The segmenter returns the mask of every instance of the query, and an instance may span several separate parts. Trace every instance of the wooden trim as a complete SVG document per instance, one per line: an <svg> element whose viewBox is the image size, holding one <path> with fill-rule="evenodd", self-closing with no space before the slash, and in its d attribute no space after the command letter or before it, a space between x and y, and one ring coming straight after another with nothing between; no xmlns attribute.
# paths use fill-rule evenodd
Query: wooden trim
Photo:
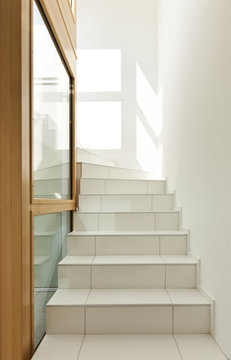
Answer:
<svg viewBox="0 0 231 360"><path fill-rule="evenodd" d="M31 209L33 216L37 215L53 213L61 212L74 211L75 209L75 205L55 205L55 204L52 206L44 204L45 205L37 205L39 206L33 205L32 204Z"/></svg>
<svg viewBox="0 0 231 360"><path fill-rule="evenodd" d="M35 199L37 198L33 199L32 205L35 204L43 204L41 205L46 204L49 206L49 204L55 204L59 205L64 204L68 205L73 204L73 205L75 204L75 200L74 199L68 200L62 200L50 199L44 198L46 199L40 198L42 199Z"/></svg>
<svg viewBox="0 0 231 360"><path fill-rule="evenodd" d="M31 318L31 352L33 355L34 349L34 307L34 264L33 266L34 260L34 216L32 211L30 212L31 224L31 229L30 227L31 232L30 236L31 242L31 272L30 270L31 276Z"/></svg>
<svg viewBox="0 0 231 360"><path fill-rule="evenodd" d="M1 240L0 247L0 300L1 304L0 323L0 358L10 360L29 360L31 356L31 278L30 267L31 263L30 224L30 205L29 134L30 105L29 98L30 38L30 0L9 0L0 2L0 44L1 48L0 67L0 105L3 116L0 122L0 185L1 211L0 236Z"/></svg>
<svg viewBox="0 0 231 360"><path fill-rule="evenodd" d="M76 0L73 0L73 3L72 8L69 0L67 0L69 6L73 19L74 23L76 23Z"/></svg>
<svg viewBox="0 0 231 360"><path fill-rule="evenodd" d="M76 128L75 124L76 112L76 91L75 93L76 86L75 79L73 79L71 95L72 99L71 104L72 102L72 124L71 122L72 130L72 147L71 145L72 153L72 198L75 202L75 209L77 206L77 188L76 190L77 184L77 176L76 157L76 148L75 144Z"/></svg>
<svg viewBox="0 0 231 360"><path fill-rule="evenodd" d="M74 49L76 50L76 27L74 15L69 0L57 0L58 4L59 7L63 17L64 22Z"/></svg>
<svg viewBox="0 0 231 360"><path fill-rule="evenodd" d="M62 52L67 65L70 72L73 78L75 78L76 70L76 58L77 60L76 50L73 45L70 39L70 36L68 32L59 6L58 5L57 0L40 0L40 3L51 27L58 44Z"/></svg>
<svg viewBox="0 0 231 360"><path fill-rule="evenodd" d="M32 14L31 10L32 0L9 0L0 2L0 50L2 55L0 59L0 106L3 116L0 123L0 257L0 358L5 360L30 360L33 352L33 219L34 215L71 211L75 209L75 199L65 201L41 199L32 204L32 181L31 170L32 156L31 135L32 93L31 81L33 77L31 66L31 56L32 26L31 22ZM76 54L72 46L60 13L52 24L58 35L60 46L74 80L75 72ZM58 8L53 9L54 0L44 0L50 11L50 18L54 17Z"/></svg>
<svg viewBox="0 0 231 360"><path fill-rule="evenodd" d="M70 163L72 167L72 172L70 178L72 183L71 194L71 200L63 200L44 198L42 199L38 198L34 198L34 182L33 159L33 122L32 120L30 140L31 144L31 185L32 183L31 192L31 204L40 204L48 203L46 204L55 203L64 203L68 204L71 202L76 201L76 186L75 153L75 78L69 65L66 61L65 52L60 46L60 40L56 31L55 31L50 35L54 37L59 47L58 51L60 51L64 59L66 65L70 73L70 78L71 82L70 87L70 135L71 133L70 142L70 150L71 156ZM49 23L49 15L53 16L53 13L49 14L49 12L47 12L46 1L40 0L36 0L40 5ZM31 62L31 120L33 113L33 67ZM32 18L31 24L32 32L33 30L33 11L32 11L31 20ZM31 41L31 47L33 50L33 35ZM58 3L57 5L62 16L63 18L63 15ZM33 9L34 0L30 0L32 1L32 9ZM49 24L53 32L52 24ZM57 14L57 8L56 11Z"/></svg>

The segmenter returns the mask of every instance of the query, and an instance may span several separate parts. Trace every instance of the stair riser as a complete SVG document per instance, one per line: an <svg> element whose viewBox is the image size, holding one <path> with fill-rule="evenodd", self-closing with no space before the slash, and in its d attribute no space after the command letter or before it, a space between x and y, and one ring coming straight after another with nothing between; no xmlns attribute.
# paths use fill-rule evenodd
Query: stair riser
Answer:
<svg viewBox="0 0 231 360"><path fill-rule="evenodd" d="M90 288L101 289L111 289L115 288L119 289L134 288L196 288L196 280L197 268L195 264L185 265L128 265L59 265L58 269L59 287L63 289L86 289Z"/></svg>
<svg viewBox="0 0 231 360"><path fill-rule="evenodd" d="M95 231L106 230L110 231L117 230L141 230L179 230L179 212L173 212L171 213L107 213L109 214L103 213L74 213L74 230L79 231L90 230Z"/></svg>
<svg viewBox="0 0 231 360"><path fill-rule="evenodd" d="M88 164L82 164L81 177L84 178L92 178L113 179L148 179L152 180L156 177L156 173L150 173L137 170L124 169L120 168L104 166Z"/></svg>
<svg viewBox="0 0 231 360"><path fill-rule="evenodd" d="M106 194L110 195L111 194L127 194L125 195L132 194L164 194L166 185L165 186L165 181L156 181L134 180L117 180L95 179L80 179L80 194L97 194L101 195Z"/></svg>
<svg viewBox="0 0 231 360"><path fill-rule="evenodd" d="M113 195L79 195L79 210L82 211L131 211L163 211L173 210L173 195Z"/></svg>
<svg viewBox="0 0 231 360"><path fill-rule="evenodd" d="M170 333L210 333L210 305L200 306L191 305L183 306L160 305L152 306L131 306L85 306L78 307L74 306L47 306L47 334L125 334Z"/></svg>
<svg viewBox="0 0 231 360"><path fill-rule="evenodd" d="M94 255L186 255L187 251L187 235L168 236L69 236L67 239L67 255L77 256Z"/></svg>

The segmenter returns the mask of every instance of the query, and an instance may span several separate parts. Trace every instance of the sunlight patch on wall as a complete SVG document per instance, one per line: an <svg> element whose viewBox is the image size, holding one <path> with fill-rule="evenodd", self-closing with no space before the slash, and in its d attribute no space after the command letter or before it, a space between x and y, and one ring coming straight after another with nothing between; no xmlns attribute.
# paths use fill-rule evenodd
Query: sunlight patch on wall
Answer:
<svg viewBox="0 0 231 360"><path fill-rule="evenodd" d="M142 170L149 171L153 171L157 173L157 175L161 174L162 168L162 146L158 147L155 145L153 141L138 115L136 118L136 152L137 160L140 165Z"/></svg>
<svg viewBox="0 0 231 360"><path fill-rule="evenodd" d="M121 102L103 102L79 102L77 109L78 127L77 129L78 147L91 150L95 149L99 150L110 149L121 149Z"/></svg>
<svg viewBox="0 0 231 360"><path fill-rule="evenodd" d="M121 49L86 49L88 50L78 49L77 75L77 86L78 92L117 92L121 91Z"/></svg>
<svg viewBox="0 0 231 360"><path fill-rule="evenodd" d="M136 100L140 110L148 125L152 130L157 138L160 134L162 130L162 125L161 102L162 104L161 98L156 95L153 89L145 75L138 64L136 64Z"/></svg>

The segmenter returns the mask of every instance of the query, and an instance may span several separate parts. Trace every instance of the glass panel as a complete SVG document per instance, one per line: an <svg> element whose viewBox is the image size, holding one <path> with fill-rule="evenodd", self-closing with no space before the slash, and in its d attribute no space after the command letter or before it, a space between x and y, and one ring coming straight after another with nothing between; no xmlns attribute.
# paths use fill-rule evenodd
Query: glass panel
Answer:
<svg viewBox="0 0 231 360"><path fill-rule="evenodd" d="M35 1L34 6L33 45L33 155L34 185L34 197L39 198L46 198L67 199L71 199L71 190L70 161L71 157L70 144L70 93L71 79L61 58L60 54L42 15Z"/></svg>
<svg viewBox="0 0 231 360"><path fill-rule="evenodd" d="M34 217L34 343L36 347L43 336L45 332L45 308L47 303L57 289L58 283L58 264L65 255L66 257L66 239L67 235L70 231L70 212L59 213L35 216Z"/></svg>

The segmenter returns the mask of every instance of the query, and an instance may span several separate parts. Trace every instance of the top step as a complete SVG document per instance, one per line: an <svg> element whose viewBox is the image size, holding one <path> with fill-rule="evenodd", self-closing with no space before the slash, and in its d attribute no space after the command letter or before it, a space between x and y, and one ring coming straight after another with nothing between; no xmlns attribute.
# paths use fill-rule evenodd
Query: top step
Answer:
<svg viewBox="0 0 231 360"><path fill-rule="evenodd" d="M80 148L78 147L76 150L76 157L78 161L78 163L86 163L98 165L111 166L113 167L117 165L116 164L115 162L104 158L94 153L89 150Z"/></svg>
<svg viewBox="0 0 231 360"><path fill-rule="evenodd" d="M101 179L124 179L147 180L161 180L156 173L141 171L143 170L137 170L110 166L98 165L86 163L80 163L79 161L78 166L78 173L80 178Z"/></svg>

